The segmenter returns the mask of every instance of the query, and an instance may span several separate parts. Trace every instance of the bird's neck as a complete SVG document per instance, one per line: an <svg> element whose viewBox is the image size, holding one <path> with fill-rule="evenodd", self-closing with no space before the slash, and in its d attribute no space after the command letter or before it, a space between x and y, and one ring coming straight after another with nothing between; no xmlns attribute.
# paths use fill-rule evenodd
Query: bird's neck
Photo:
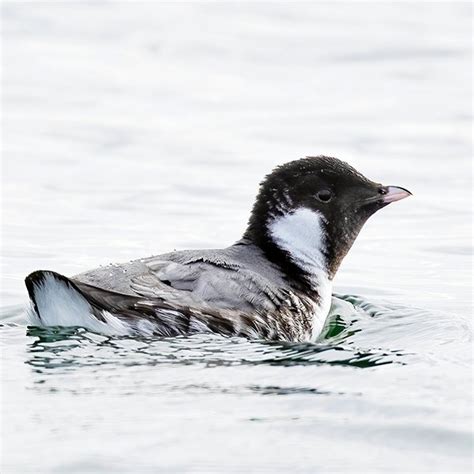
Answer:
<svg viewBox="0 0 474 474"><path fill-rule="evenodd" d="M269 260L278 265L290 280L307 292L318 293L319 287L326 284L332 280L332 275L327 264L326 249L326 238L324 222L322 215L315 211L303 207L289 212L281 212L257 216L252 214L249 226L244 236L260 247L264 252Z"/></svg>

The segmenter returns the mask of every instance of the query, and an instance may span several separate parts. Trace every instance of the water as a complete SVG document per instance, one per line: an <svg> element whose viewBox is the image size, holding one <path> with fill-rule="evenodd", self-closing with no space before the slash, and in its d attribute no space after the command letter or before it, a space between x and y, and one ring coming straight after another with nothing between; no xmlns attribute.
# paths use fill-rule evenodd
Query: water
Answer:
<svg viewBox="0 0 474 474"><path fill-rule="evenodd" d="M457 3L251 4L63 3L9 3L2 4L3 56L2 284L1 297L2 391L2 473L166 472L253 471L273 472L472 472L472 284L471 109L470 4ZM26 328L24 276L35 269L51 269L70 275L105 264L176 249L226 246L241 236L259 179L277 164L309 154L341 156L372 179L409 188L415 196L390 206L370 219L337 276L330 321L322 344L265 343L205 336L172 339L110 338L77 329Z"/></svg>

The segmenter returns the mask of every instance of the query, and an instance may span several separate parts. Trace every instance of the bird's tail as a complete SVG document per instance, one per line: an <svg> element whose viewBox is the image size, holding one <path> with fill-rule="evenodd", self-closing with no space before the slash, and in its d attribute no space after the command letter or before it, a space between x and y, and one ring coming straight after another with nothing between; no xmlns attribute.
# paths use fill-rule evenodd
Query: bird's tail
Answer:
<svg viewBox="0 0 474 474"><path fill-rule="evenodd" d="M45 327L50 326L83 327L92 331L107 335L148 335L175 336L181 334L186 334L186 330L189 326L189 315L172 308L159 298L153 299L147 299L114 292L76 281L52 271L40 271L32 272L25 280L31 303L29 314L30 323L35 326Z"/></svg>

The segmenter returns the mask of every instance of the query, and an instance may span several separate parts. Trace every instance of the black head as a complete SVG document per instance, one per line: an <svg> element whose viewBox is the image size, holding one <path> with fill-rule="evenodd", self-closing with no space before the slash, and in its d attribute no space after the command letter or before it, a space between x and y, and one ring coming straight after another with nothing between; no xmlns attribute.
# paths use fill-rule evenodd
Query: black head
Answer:
<svg viewBox="0 0 474 474"><path fill-rule="evenodd" d="M342 260L349 250L362 227L371 215L391 202L407 197L410 193L405 189L393 186L385 186L367 179L348 164L335 158L320 156L293 161L278 167L263 180L249 222L245 236L261 247L274 262L289 264L288 270L295 262L287 248L283 248L275 237L272 226L284 217L295 216L304 209L304 219L286 221L285 233L292 222L297 222L299 227L289 231L296 233L291 239L297 239L305 248L303 253L308 254L310 245L319 246L313 250L322 254L328 276L332 279ZM312 239L308 233L320 231L320 235ZM310 223L312 215L316 216L317 223ZM307 223L308 227L302 228Z"/></svg>

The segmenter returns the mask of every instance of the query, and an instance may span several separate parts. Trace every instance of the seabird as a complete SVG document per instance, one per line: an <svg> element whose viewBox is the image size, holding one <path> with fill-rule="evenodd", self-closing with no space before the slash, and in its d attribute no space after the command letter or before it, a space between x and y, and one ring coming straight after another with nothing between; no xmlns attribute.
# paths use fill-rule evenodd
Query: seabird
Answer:
<svg viewBox="0 0 474 474"><path fill-rule="evenodd" d="M25 280L31 303L30 319L34 326L78 326L107 335L139 335L168 337L206 333L266 340L315 341L321 333L330 308L333 277L367 219L378 210L412 194L404 188L379 184L368 179L344 162L332 157L319 156L302 158L279 166L262 181L246 230L239 241L225 249L176 251L124 263L105 266L69 278L55 272L42 270L33 272Z"/></svg>

